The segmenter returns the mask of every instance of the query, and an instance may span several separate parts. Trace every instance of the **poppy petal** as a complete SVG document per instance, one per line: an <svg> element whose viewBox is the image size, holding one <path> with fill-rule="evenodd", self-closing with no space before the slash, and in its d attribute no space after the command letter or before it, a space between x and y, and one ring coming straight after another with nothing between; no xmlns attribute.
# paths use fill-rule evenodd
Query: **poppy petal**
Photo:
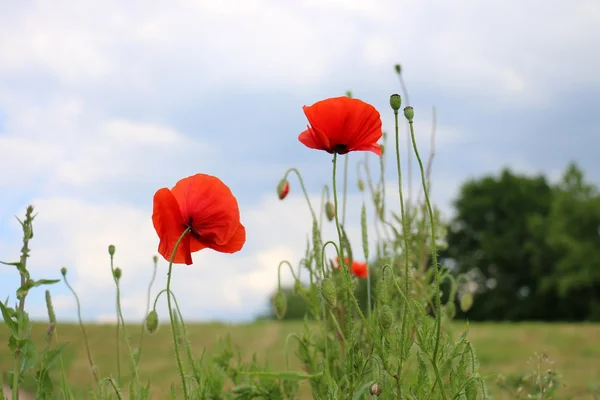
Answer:
<svg viewBox="0 0 600 400"><path fill-rule="evenodd" d="M222 245L212 244L208 244L207 247L220 252L227 253L233 253L237 252L241 250L246 240L246 232L245 227L241 224L239 224L238 228L228 242Z"/></svg>
<svg viewBox="0 0 600 400"><path fill-rule="evenodd" d="M195 231L200 236L198 240L209 248L209 244L220 245L225 245L235 233L240 222L240 215L237 201L228 187L220 180L212 175L198 174L181 180L173 187L172 191L180 206L182 216L187 223L191 223Z"/></svg>
<svg viewBox="0 0 600 400"><path fill-rule="evenodd" d="M314 149L323 150L331 152L329 138L322 132L318 129L313 128L309 127L309 128L301 133L298 138L300 142L310 148Z"/></svg>
<svg viewBox="0 0 600 400"><path fill-rule="evenodd" d="M158 251L167 261L170 261L175 245L185 230L184 223L185 222L181 214L180 207L173 193L168 188L162 188L155 193L153 201L153 212L152 219L154 227L160 239ZM184 263L188 265L192 264L190 248L189 234L179 244L173 262L177 264Z"/></svg>

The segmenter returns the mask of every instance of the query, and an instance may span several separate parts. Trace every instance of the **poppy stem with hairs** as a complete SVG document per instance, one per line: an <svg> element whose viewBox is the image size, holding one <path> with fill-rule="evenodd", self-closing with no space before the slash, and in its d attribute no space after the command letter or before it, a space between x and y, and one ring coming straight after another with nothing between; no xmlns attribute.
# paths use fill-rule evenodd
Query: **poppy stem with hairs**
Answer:
<svg viewBox="0 0 600 400"><path fill-rule="evenodd" d="M170 286L171 282L173 261L175 257L176 252L183 238L191 231L191 227L187 227L178 239L174 247L171 255L168 269L167 288L166 287L167 295L167 300L169 311L170 322L172 327L173 340L176 357L182 383L184 395L184 399L188 399L188 392L182 363L178 345L177 334L176 330L177 330L174 319L172 306L171 301L171 293Z"/></svg>
<svg viewBox="0 0 600 400"><path fill-rule="evenodd" d="M317 218L312 206L301 175L299 171L295 168L291 168L286 171L284 178L286 180L290 172L295 172L299 180L302 189L304 194L311 213L314 221L317 221Z"/></svg>
<svg viewBox="0 0 600 400"><path fill-rule="evenodd" d="M402 228L402 234L404 241L404 265L405 287L404 289L407 297L409 293L409 254L409 229L407 226L407 222L404 198L403 193L403 183L401 165L401 158L399 144L399 127L398 110L394 108L395 128L395 140L396 162L398 177L398 189L401 212ZM400 352L400 363L398 369L398 392L402 394L402 381L401 377L404 361L404 347L401 345ZM401 330L401 342L404 343L406 333L406 324L403 323ZM408 307L411 306L407 303L404 309L402 322L407 320Z"/></svg>

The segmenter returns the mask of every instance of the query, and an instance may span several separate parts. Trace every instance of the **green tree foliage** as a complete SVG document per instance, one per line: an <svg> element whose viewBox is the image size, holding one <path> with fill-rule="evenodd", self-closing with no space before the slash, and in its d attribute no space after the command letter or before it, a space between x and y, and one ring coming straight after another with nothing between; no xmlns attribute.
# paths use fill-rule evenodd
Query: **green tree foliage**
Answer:
<svg viewBox="0 0 600 400"><path fill-rule="evenodd" d="M463 289L475 291L475 303L466 315L471 320L565 320L600 319L600 231L600 197L596 188L584 182L582 172L573 164L567 168L561 181L551 186L543 176L531 177L516 175L505 169L498 177L489 176L465 183L455 203L456 213L447 234L448 249L443 253L445 264L454 266L457 272L469 273L475 284Z"/></svg>

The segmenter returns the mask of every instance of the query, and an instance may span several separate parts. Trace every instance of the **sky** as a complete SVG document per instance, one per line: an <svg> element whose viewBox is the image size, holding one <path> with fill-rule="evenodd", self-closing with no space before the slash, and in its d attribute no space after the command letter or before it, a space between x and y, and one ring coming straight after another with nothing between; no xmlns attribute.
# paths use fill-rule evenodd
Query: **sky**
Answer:
<svg viewBox="0 0 600 400"><path fill-rule="evenodd" d="M556 181L571 160L579 163L588 181L600 184L600 22L600 3L594 0L457 1L399 0L313 0L129 1L0 1L0 260L10 262L18 259L22 235L15 216L22 217L29 203L37 210L28 266L34 279L59 278L63 265L82 303L82 317L89 322L115 322L115 288L110 271L108 244L116 245L115 265L122 268L122 308L127 321L142 321L158 240L151 221L153 194L160 188L173 186L180 179L200 172L218 176L236 195L248 239L242 251L232 255L206 251L195 253L193 266L175 265L172 285L186 320L245 322L268 310L268 297L277 287L277 265L284 259L296 265L303 255L311 216L295 176L290 178L291 193L283 202L276 197L275 187L287 169L295 166L302 174L312 203L317 207L324 183L331 185L331 155L304 147L296 138L307 125L301 106L351 91L354 96L374 105L381 113L384 131L392 135L395 123L388 96L403 92L393 67L400 62L415 118L416 138L424 157L431 152L432 106L436 109L436 139L432 178L432 199L448 219L452 216L452 202L465 180L499 172L504 166L522 174L543 174ZM347 225L351 239L360 253L360 207L364 198L356 186L356 165L365 154L350 154ZM51 286L57 318L72 321L76 315L76 303L63 283ZM14 300L19 278L13 267L0 268L0 298ZM391 141L386 166L388 204L392 210L399 207ZM33 289L26 303L32 318L45 319L44 289ZM166 286L167 261L160 259L152 296ZM401 125L403 160L407 161L405 125ZM164 296L157 305L162 319L167 319ZM325 238L336 238L330 223L324 230ZM413 194L420 188L414 163ZM369 163L374 170L379 160L369 155ZM283 283L291 283L289 272L283 272Z"/></svg>

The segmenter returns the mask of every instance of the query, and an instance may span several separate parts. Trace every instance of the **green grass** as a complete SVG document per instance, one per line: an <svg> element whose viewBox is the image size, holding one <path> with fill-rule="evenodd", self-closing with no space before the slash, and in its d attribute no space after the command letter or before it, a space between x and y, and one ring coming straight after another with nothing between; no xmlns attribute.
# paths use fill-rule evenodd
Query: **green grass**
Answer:
<svg viewBox="0 0 600 400"><path fill-rule="evenodd" d="M545 352L554 362L553 366L560 375L560 389L556 398L592 399L590 387L600 387L600 324L488 323L471 324L469 336L478 354L484 374L500 373L509 378L523 375L535 368L535 364L529 361L535 352ZM255 351L262 362L268 358L272 370L283 370L285 366L284 341L289 332L302 332L302 324L298 322L262 322L245 325L205 324L188 324L189 336L195 356L199 357L205 346L209 355L220 339L230 332L233 345L239 346L243 355L249 359ZM166 398L171 382L180 383L172 347L170 327L163 325L154 335L145 334L140 373L143 382L151 380L155 399ZM74 325L59 325L58 330L61 342L70 342L65 358L69 382L80 398L85 398L86 388L93 383L79 326ZM115 325L86 325L92 354L102 376L116 375ZM0 353L0 369L4 372L12 368L12 357L7 345L8 333L4 325L0 330L0 343L3 343ZM33 330L36 343L42 346L47 327L46 323L36 323ZM515 398L498 390L494 377L488 380L491 393L500 399ZM129 359L122 344L121 352L122 372L129 374ZM127 329L132 336L132 344L137 343L139 336L139 326L132 326ZM454 334L459 335L464 327L464 323L454 323ZM300 367L290 351L291 368L296 370Z"/></svg>

